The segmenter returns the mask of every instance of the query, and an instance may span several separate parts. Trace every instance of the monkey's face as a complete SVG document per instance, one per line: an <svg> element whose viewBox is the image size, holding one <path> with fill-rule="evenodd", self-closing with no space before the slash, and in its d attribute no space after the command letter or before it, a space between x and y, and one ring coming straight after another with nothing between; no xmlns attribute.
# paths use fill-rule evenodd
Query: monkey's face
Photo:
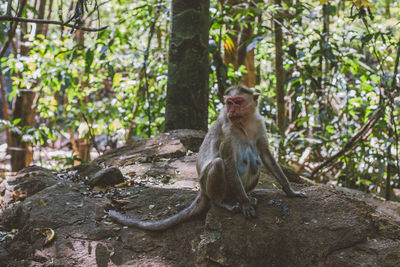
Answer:
<svg viewBox="0 0 400 267"><path fill-rule="evenodd" d="M239 95L234 95L232 96L228 96L226 99L227 115L230 120L234 121L243 118L248 112L250 102L243 96Z"/></svg>

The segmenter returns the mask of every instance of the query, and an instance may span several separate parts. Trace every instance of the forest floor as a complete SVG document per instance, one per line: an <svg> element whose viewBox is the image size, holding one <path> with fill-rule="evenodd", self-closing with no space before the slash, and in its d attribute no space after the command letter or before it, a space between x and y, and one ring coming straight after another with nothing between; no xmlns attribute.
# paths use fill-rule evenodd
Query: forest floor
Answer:
<svg viewBox="0 0 400 267"><path fill-rule="evenodd" d="M396 266L400 259L400 204L389 202L383 202L355 190L338 190L328 186L312 185L287 169L286 172L294 187L307 193L307 199L292 199L285 196L273 178L266 170L262 170L260 182L253 195L258 198L258 218L246 221L241 214L233 214L213 206L206 215L161 232L150 232L122 226L111 221L107 215L107 210L116 209L134 218L152 220L168 217L189 205L198 192L197 175L195 167L196 152L205 134L194 131L178 131L146 140L108 152L88 164L69 169L54 171L35 166L28 167L14 176L7 177L0 185L0 266L283 266L352 266L357 265L372 266ZM122 175L117 174L114 167L121 171Z"/></svg>

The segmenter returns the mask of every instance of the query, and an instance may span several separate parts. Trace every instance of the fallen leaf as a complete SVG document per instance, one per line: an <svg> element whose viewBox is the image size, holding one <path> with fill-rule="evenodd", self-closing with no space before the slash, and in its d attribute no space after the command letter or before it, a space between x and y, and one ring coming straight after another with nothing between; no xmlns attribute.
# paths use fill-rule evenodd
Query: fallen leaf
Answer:
<svg viewBox="0 0 400 267"><path fill-rule="evenodd" d="M93 189L93 190L98 191L102 191L103 192L107 191L107 188L98 186L94 186Z"/></svg>
<svg viewBox="0 0 400 267"><path fill-rule="evenodd" d="M47 204L43 199L39 199L39 204L46 207L47 205Z"/></svg>
<svg viewBox="0 0 400 267"><path fill-rule="evenodd" d="M113 200L117 203L120 204L128 204L131 202L129 200L123 199L122 199Z"/></svg>
<svg viewBox="0 0 400 267"><path fill-rule="evenodd" d="M53 240L55 236L55 232L54 230L50 228L47 228L42 231L42 233L45 237L46 235L46 239L44 243L45 245L49 243Z"/></svg>
<svg viewBox="0 0 400 267"><path fill-rule="evenodd" d="M129 171L131 172L126 173L126 175L132 177L136 175L136 172L134 171Z"/></svg>
<svg viewBox="0 0 400 267"><path fill-rule="evenodd" d="M27 196L28 195L21 193L18 189L14 191L13 194L13 199L16 201L20 200L24 200Z"/></svg>
<svg viewBox="0 0 400 267"><path fill-rule="evenodd" d="M123 182L119 184L117 184L113 187L120 188L124 187L128 185L128 181L124 182Z"/></svg>

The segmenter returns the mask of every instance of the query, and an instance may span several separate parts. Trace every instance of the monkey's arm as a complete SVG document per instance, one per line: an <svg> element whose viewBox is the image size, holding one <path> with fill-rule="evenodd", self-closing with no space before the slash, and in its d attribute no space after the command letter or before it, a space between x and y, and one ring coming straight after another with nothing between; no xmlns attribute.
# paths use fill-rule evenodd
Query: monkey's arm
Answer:
<svg viewBox="0 0 400 267"><path fill-rule="evenodd" d="M245 190L238 172L237 167L234 148L238 144L232 144L233 140L229 141L221 143L220 153L223 159L225 166L225 174L227 185L235 199L239 202L242 211L246 218L256 217L256 213L255 208L256 202L251 199L247 194Z"/></svg>
<svg viewBox="0 0 400 267"><path fill-rule="evenodd" d="M305 193L299 191L295 191L292 189L286 176L283 172L281 168L274 158L268 147L268 141L266 137L261 135L257 142L257 147L261 156L261 160L268 170L269 169L281 185L285 193L290 197L306 197Z"/></svg>

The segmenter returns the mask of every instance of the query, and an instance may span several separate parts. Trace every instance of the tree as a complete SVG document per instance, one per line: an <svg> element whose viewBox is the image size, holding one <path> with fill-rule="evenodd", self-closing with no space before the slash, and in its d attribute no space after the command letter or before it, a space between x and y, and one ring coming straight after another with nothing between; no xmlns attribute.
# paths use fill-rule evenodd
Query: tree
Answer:
<svg viewBox="0 0 400 267"><path fill-rule="evenodd" d="M276 122L281 132L284 133L286 128L285 107L284 97L285 97L284 81L285 77L285 73L283 65L283 43L282 24L283 20L280 14L282 6L281 5L281 0L275 0L275 4L277 5L278 10L274 19L275 46L275 64L276 86L276 91L277 113Z"/></svg>
<svg viewBox="0 0 400 267"><path fill-rule="evenodd" d="M16 15L12 15L13 8L11 8L12 1L8 2L6 16L0 16L0 21L9 21L9 29L6 42L0 51L0 60L4 56L8 47L12 44L17 32L17 27L20 26L19 52L17 46L14 47L14 53L19 53L19 56L28 57L30 48L25 45L27 41L26 34L34 32L35 38L39 38L40 34L44 38L47 31L47 24L56 24L69 27L75 29L80 29L78 32L85 30L91 31L104 30L104 27L99 29L80 27L85 22L80 18L84 13L83 5L87 2L84 0L79 0L74 7L74 16L65 23L61 21L44 20L46 9L46 0L36 1L34 6L29 6L27 0L19 0L15 14ZM39 95L35 89L40 83L39 78L31 79L31 84L30 88L24 88L27 86L19 83L13 106L12 115L15 124L19 127L14 129L11 134L7 128L7 135L8 149L11 155L11 165L12 171L17 171L29 165L33 159L33 152L30 139L23 136L33 128L35 120L37 103ZM5 89L2 71L0 68L0 87L4 110L4 118L8 120L8 113ZM34 10L38 18L25 18L28 9ZM36 30L28 29L27 23L32 23L37 24ZM50 1L49 6L48 19L50 17L53 1ZM75 19L75 25L68 24Z"/></svg>
<svg viewBox="0 0 400 267"><path fill-rule="evenodd" d="M254 87L256 84L256 75L254 55L254 47L248 51L248 45L253 36L253 26L255 19L255 15L248 11L257 7L257 6L253 1L235 0L229 0L228 4L232 6L230 10L230 16L241 18L233 23L233 29L231 29L231 33L228 33L230 39L225 42L224 62L227 66L231 63L236 71L241 65L245 66L246 72L242 75L241 84L242 84L248 87Z"/></svg>
<svg viewBox="0 0 400 267"><path fill-rule="evenodd" d="M208 47L209 25L209 0L190 1L180 0L172 0L171 15L172 20L169 53L168 76L166 105L165 128L166 131L185 128L206 130L208 127L208 100L209 52Z"/></svg>

